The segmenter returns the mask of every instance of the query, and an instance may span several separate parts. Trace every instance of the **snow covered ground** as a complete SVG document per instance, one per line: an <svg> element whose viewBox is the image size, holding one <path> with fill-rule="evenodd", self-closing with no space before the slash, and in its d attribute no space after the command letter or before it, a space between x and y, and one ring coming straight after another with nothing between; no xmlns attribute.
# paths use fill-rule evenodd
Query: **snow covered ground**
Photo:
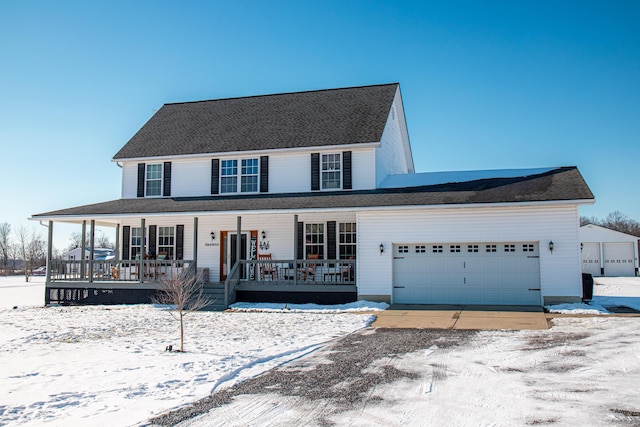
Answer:
<svg viewBox="0 0 640 427"><path fill-rule="evenodd" d="M596 277L594 281L593 299L587 304L562 304L545 307L552 313L579 314L611 314L611 309L615 307L624 307L640 311L640 277Z"/></svg>
<svg viewBox="0 0 640 427"><path fill-rule="evenodd" d="M198 312L186 317L186 353L165 352L166 345L178 345L178 323L160 307L151 306L99 306L42 308L43 280L35 277L28 285L23 278L0 278L0 425L136 425L171 408L175 408L290 361L313 353L334 339L362 329L373 320L370 314L320 313L327 307L268 307L271 313L255 312L256 307L243 307L251 312L222 313ZM401 380L374 388L365 406L331 414L327 418L339 425L506 425L540 423L605 425L615 421L640 422L640 318L598 317L553 319L554 325L550 331L482 331L468 344L444 348L433 346L382 362L418 373L419 381ZM194 421L192 425L216 425L220 411L233 412L234 404L254 409L253 420L239 419L234 425L301 424L304 405L287 409L293 400L272 395L241 399ZM594 303L602 298L640 300L640 279L609 278L597 280ZM279 411L254 412L279 405ZM380 309L366 306L359 310Z"/></svg>

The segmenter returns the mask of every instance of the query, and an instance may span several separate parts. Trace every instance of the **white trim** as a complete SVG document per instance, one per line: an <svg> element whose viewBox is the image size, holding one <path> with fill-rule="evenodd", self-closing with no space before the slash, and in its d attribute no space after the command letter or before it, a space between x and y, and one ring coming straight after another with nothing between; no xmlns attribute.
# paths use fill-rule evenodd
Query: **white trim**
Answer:
<svg viewBox="0 0 640 427"><path fill-rule="evenodd" d="M156 161L186 159L237 156L247 157L281 153L302 152L306 151L310 152L339 151L344 151L350 148L374 148L380 146L380 142L364 142L358 143L312 147L298 147L258 150L219 152L161 156L142 157L138 157L119 159L112 158L111 161L116 163L133 162Z"/></svg>

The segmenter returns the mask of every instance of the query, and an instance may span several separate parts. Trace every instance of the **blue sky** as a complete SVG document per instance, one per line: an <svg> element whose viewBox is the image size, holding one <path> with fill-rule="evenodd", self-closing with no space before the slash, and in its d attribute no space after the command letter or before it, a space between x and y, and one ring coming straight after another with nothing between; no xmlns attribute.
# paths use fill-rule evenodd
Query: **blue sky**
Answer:
<svg viewBox="0 0 640 427"><path fill-rule="evenodd" d="M163 103L395 82L400 82L417 172L577 165L598 199L594 206L581 208L581 215L603 217L615 209L640 221L639 173L640 133L640 3L636 1L331 1L59 1L0 0L0 143L2 158L0 221L45 230L27 219L31 214L119 198L121 170L110 159ZM66 246L68 228L56 233L56 247Z"/></svg>

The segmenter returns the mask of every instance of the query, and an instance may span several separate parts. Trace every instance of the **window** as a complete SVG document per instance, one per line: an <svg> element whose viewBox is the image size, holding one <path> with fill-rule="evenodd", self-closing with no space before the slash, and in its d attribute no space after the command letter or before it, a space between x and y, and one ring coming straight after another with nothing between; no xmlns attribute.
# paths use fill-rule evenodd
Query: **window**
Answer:
<svg viewBox="0 0 640 427"><path fill-rule="evenodd" d="M443 246L441 245L433 245L432 249L432 253L442 253L443 251Z"/></svg>
<svg viewBox="0 0 640 427"><path fill-rule="evenodd" d="M237 160L222 160L221 175L221 187L220 189L221 193L237 193L237 178L238 174L237 167Z"/></svg>
<svg viewBox="0 0 640 427"><path fill-rule="evenodd" d="M497 245L493 244L488 244L486 245L485 246L486 252L490 253L491 252L496 252L497 250Z"/></svg>
<svg viewBox="0 0 640 427"><path fill-rule="evenodd" d="M241 192L258 192L258 159L256 158L254 159L243 159L241 162Z"/></svg>
<svg viewBox="0 0 640 427"><path fill-rule="evenodd" d="M416 245L415 250L416 253L426 253L426 246L422 245Z"/></svg>
<svg viewBox="0 0 640 427"><path fill-rule="evenodd" d="M146 196L160 196L162 193L162 164L146 164Z"/></svg>
<svg viewBox="0 0 640 427"><path fill-rule="evenodd" d="M321 177L322 189L337 189L341 188L341 160L340 162L341 155L339 154L323 154L321 157Z"/></svg>
<svg viewBox="0 0 640 427"><path fill-rule="evenodd" d="M477 253L478 251L478 245L467 245L467 252L472 253Z"/></svg>
<svg viewBox="0 0 640 427"><path fill-rule="evenodd" d="M238 165L239 161L235 159L231 160L222 160L220 172L220 193L236 193L240 192L245 193L254 192L258 192L259 173L258 158L244 159L240 160L240 171L238 171Z"/></svg>
<svg viewBox="0 0 640 427"><path fill-rule="evenodd" d="M130 256L132 260L138 259L140 255L141 251L142 235L142 229L139 227L131 227L131 237Z"/></svg>
<svg viewBox="0 0 640 427"><path fill-rule="evenodd" d="M338 244L339 246L338 251L339 255L339 259L355 259L356 255L356 223L339 223L339 239Z"/></svg>
<svg viewBox="0 0 640 427"><path fill-rule="evenodd" d="M523 252L534 252L534 245L532 244L523 244Z"/></svg>
<svg viewBox="0 0 640 427"><path fill-rule="evenodd" d="M317 254L319 259L324 259L324 224L305 224L305 252L307 256L311 254Z"/></svg>
<svg viewBox="0 0 640 427"><path fill-rule="evenodd" d="M402 246L398 246L398 252L401 253L408 253L409 251L409 247L405 245L400 245Z"/></svg>
<svg viewBox="0 0 640 427"><path fill-rule="evenodd" d="M504 252L515 252L515 244L505 244L504 247Z"/></svg>
<svg viewBox="0 0 640 427"><path fill-rule="evenodd" d="M173 259L174 253L174 241L175 243L174 234L174 227L158 227L158 255L162 254L166 254L166 259Z"/></svg>
<svg viewBox="0 0 640 427"><path fill-rule="evenodd" d="M462 250L460 250L460 245L450 245L450 252L453 253L458 253Z"/></svg>

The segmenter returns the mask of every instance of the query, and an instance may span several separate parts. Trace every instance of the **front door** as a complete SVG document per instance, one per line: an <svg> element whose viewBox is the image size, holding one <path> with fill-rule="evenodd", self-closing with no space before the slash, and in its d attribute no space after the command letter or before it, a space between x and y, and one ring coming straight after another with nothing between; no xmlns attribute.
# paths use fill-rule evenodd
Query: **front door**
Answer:
<svg viewBox="0 0 640 427"><path fill-rule="evenodd" d="M228 249L227 257L228 263L227 262L228 272L234 266L237 260L237 233L228 233L228 240L229 244L225 245ZM241 246L240 253L240 260L247 260L247 233L242 233L240 237L240 242ZM246 269L242 269L241 274L241 278L244 279L246 278Z"/></svg>

